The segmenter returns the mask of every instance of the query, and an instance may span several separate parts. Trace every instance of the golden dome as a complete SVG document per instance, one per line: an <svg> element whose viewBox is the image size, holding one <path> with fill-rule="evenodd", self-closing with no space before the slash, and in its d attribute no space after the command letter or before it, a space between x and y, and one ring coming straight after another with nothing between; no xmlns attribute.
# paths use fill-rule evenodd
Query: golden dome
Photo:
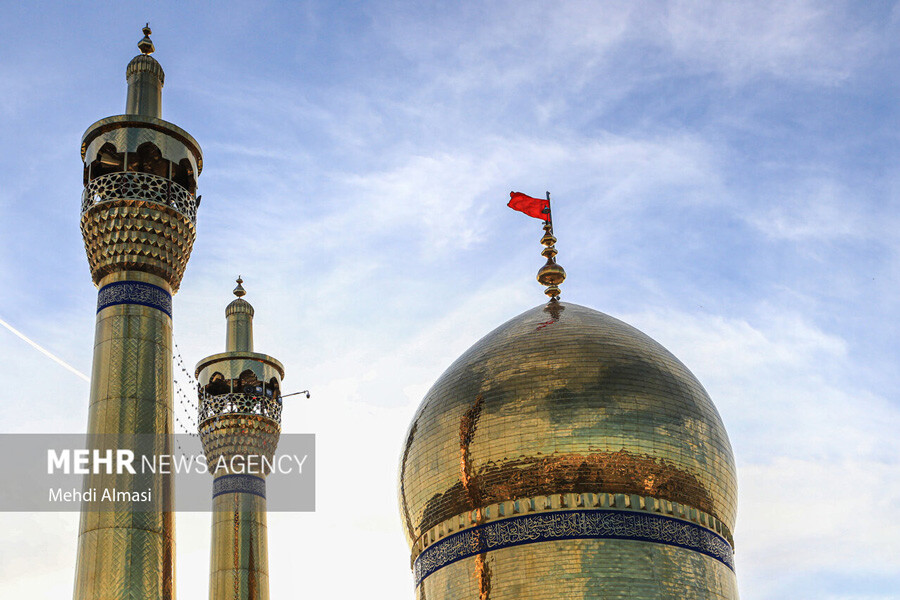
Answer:
<svg viewBox="0 0 900 600"><path fill-rule="evenodd" d="M676 543L663 541L641 555L683 551L697 562L671 578L678 579L708 569L721 594L729 598L734 579L731 549L736 507L736 475L731 447L719 414L701 384L685 366L659 344L636 329L608 315L578 305L553 301L517 316L488 334L457 359L426 394L409 429L400 467L400 504L418 583L438 569L464 568L431 556L424 567L415 560L446 538L484 529L470 544L482 550L491 548L484 524L536 512L586 509L607 510L606 517L620 509L639 510L658 525L676 521L718 550L689 552ZM539 545L536 538L495 547L507 549L478 554L472 568L483 589L487 556ZM582 560L576 570L590 571L595 558ZM643 571L657 570L661 554ZM521 552L516 560L523 569L528 560ZM496 580L501 568L496 563L492 574ZM666 558L689 565L683 557Z"/></svg>

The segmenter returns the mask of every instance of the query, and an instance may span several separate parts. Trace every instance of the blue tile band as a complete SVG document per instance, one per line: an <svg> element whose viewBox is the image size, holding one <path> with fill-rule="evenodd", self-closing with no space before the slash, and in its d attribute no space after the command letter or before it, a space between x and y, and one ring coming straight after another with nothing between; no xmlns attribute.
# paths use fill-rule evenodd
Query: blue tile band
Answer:
<svg viewBox="0 0 900 600"><path fill-rule="evenodd" d="M240 474L230 474L215 478L213 482L213 498L223 494L234 493L244 493L253 494L264 498L266 497L265 486L265 479L256 476Z"/></svg>
<svg viewBox="0 0 900 600"><path fill-rule="evenodd" d="M145 306L162 311L171 318L172 314L172 297L165 289L148 283L135 281L122 281L111 283L99 289L97 313L103 309L111 306L125 304L133 304Z"/></svg>
<svg viewBox="0 0 900 600"><path fill-rule="evenodd" d="M734 570L733 549L724 538L706 528L684 520L644 512L609 510L574 510L570 511L545 512L503 519L461 531L436 542L419 554L414 565L416 587L432 573L454 562L489 551L530 543L575 539L615 539L644 541L680 547L707 555Z"/></svg>

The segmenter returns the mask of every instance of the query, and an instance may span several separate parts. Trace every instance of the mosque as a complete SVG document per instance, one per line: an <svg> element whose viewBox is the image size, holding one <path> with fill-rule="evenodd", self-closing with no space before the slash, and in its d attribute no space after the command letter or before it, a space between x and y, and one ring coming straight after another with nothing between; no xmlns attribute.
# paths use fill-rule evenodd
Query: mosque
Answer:
<svg viewBox="0 0 900 600"><path fill-rule="evenodd" d="M722 420L702 385L680 361L641 331L596 310L559 300L565 272L557 262L548 196L542 255L548 260L537 276L550 300L500 324L456 360L426 394L401 445L399 496L401 519L411 550L410 565L417 600L578 598L629 599L737 599L732 532L735 522L737 497L734 458ZM94 283L99 289L88 432L121 435L159 433L159 452L171 451L167 436L174 433L172 375L172 295L177 291L196 235L197 179L204 165L199 145L184 129L161 119L162 66L154 59L149 25L126 72L128 87L126 113L93 123L83 137L84 184L81 225ZM136 511L126 505L113 512L82 511L75 585L75 599L174 599L174 519L171 482L164 474L140 482L126 475L113 476L119 488L151 485L158 499L151 510ZM240 282L228 310L227 350L199 363L201 432L208 454L272 447L280 431L280 383L285 370L274 358L253 352L251 308ZM215 505L224 507L226 517L214 519L210 600L268 599L265 529L265 482L249 478L214 480Z"/></svg>

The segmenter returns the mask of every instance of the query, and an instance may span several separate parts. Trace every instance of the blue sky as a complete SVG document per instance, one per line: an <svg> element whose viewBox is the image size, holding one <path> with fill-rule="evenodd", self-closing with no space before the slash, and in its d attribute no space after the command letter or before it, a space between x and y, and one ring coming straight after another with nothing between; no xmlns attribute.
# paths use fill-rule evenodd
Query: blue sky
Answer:
<svg viewBox="0 0 900 600"><path fill-rule="evenodd" d="M426 389L458 354L501 322L541 302L539 223L505 208L509 190L553 194L559 261L568 271L562 298L606 312L641 328L681 358L706 386L726 422L738 462L740 487L736 563L743 598L894 599L900 586L900 528L890 515L900 499L900 400L898 396L900 162L897 59L900 42L900 8L896 2L697 2L276 3L7 3L0 29L0 154L0 273L4 288L0 317L82 372L89 372L95 302L78 225L81 185L80 136L91 122L124 111L124 71L148 19L166 79L162 116L191 132L204 150L198 237L175 307L175 338L187 365L223 348L225 304L239 272L256 310L256 347L285 362L287 389L312 389L313 399L286 406L285 430L318 434L319 509L315 514L270 516L272 597L333 589L336 576L348 595L413 596L395 499L396 465L405 428ZM0 328L0 357L15 380L5 384L0 416L13 432L83 431L86 421L88 385ZM66 596L72 587L77 522L73 515L0 515L6 543L0 553L0 588L37 598ZM207 593L208 515L181 515L178 524L178 588L182 597Z"/></svg>

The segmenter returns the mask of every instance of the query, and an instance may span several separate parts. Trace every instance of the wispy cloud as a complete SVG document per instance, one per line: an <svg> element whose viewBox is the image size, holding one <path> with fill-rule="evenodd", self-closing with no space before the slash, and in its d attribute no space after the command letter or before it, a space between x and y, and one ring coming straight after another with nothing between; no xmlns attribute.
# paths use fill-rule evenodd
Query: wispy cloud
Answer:
<svg viewBox="0 0 900 600"><path fill-rule="evenodd" d="M730 83L749 82L762 75L794 80L806 80L814 83L835 85L852 75L867 52L871 52L876 35L871 25L854 18L852 2L814 2L803 0L722 3L713 1L699 2L677 0L668 4L664 10L666 27L673 50L686 63L706 66L723 74Z"/></svg>
<svg viewBox="0 0 900 600"><path fill-rule="evenodd" d="M855 239L886 240L883 236L890 224L881 220L882 216L870 210L871 201L838 182L831 180L814 179L800 182L800 186L790 191L787 197L773 198L764 211L756 210L745 214L751 224L767 236L790 241Z"/></svg>
<svg viewBox="0 0 900 600"><path fill-rule="evenodd" d="M539 265L539 224L504 208L508 191L553 192L561 262L569 273L562 297L621 315L671 348L704 382L725 418L740 464L741 504L737 536L741 591L747 597L792 598L819 574L844 570L828 548L849 548L845 576L896 571L896 528L882 518L896 502L896 441L897 285L896 145L890 133L898 9L875 4L800 0L661 2L500 2L446 6L373 2L352 11L330 2L256 6L158 7L157 55L167 70L165 116L196 136L206 151L197 242L175 305L175 336L187 365L223 348L225 303L240 272L256 311L256 346L286 363L286 390L312 389L313 398L289 398L284 430L318 432L321 458L320 513L272 517L269 541L273 589L289 595L301 564L313 592L334 580L320 556L342 552L348 538L368 560L347 593L367 594L372 580L398 597L412 592L395 503L395 467L406 426L422 394L460 352L501 322L544 299L533 275ZM134 50L137 29L87 44L82 33L146 21L136 6L101 13L75 4L54 7L69 27L24 4L3 23L14 58L0 72L8 96L0 101L0 114L16 116L3 147L4 316L82 374L89 367L93 296L78 230L79 136L82 127L123 107L122 69ZM88 410L84 384L10 334L0 352L11 378L1 413L15 431L82 431ZM50 598L71 589L75 527L37 518L10 521L16 555L0 554L11 588ZM179 519L179 585L188 595L205 594L209 518ZM67 551L45 570L37 539ZM884 576L858 594L887 599L894 593ZM826 582L819 597L855 596ZM46 45L80 50L64 57ZM311 542L298 548L298 530Z"/></svg>

